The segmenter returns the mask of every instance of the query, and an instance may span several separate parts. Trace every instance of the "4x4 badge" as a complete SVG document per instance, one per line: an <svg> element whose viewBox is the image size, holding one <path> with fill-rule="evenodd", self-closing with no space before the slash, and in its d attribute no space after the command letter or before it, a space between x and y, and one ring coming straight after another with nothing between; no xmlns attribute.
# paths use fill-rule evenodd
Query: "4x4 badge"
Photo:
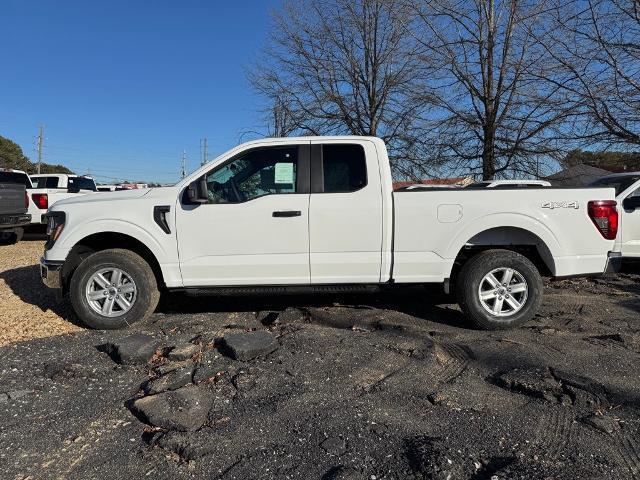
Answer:
<svg viewBox="0 0 640 480"><path fill-rule="evenodd" d="M579 209L579 203L578 201L562 202L556 202L551 201L547 202L542 202L541 207L551 209L564 208Z"/></svg>

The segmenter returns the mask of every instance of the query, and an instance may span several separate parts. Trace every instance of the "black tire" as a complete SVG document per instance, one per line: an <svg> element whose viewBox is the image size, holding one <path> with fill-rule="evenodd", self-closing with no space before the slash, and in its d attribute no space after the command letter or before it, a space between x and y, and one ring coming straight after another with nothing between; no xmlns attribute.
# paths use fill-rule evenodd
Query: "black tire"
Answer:
<svg viewBox="0 0 640 480"><path fill-rule="evenodd" d="M24 228L20 227L19 227L14 230L15 238L15 242L17 243L21 241L24 235Z"/></svg>
<svg viewBox="0 0 640 480"><path fill-rule="evenodd" d="M156 308L160 294L154 273L148 263L136 253L125 249L109 249L94 253L85 259L81 263L73 273L70 284L70 299L74 310L81 321L90 328L107 330L114 329L120 329L147 318ZM102 315L94 310L85 296L87 285L94 274L102 269L117 268L125 272L133 281L137 290L136 298L129 310L119 316L113 317Z"/></svg>
<svg viewBox="0 0 640 480"><path fill-rule="evenodd" d="M0 245L12 245L19 242L18 234L15 229L10 230L0 231Z"/></svg>
<svg viewBox="0 0 640 480"><path fill-rule="evenodd" d="M483 251L467 261L460 270L456 283L456 295L461 309L471 320L476 327L486 330L499 330L513 328L523 325L535 315L542 301L543 285L541 276L535 265L524 256L509 250L496 249ZM526 297L521 308L508 316L499 316L490 312L482 304L479 291L484 278L492 271L501 268L513 269L523 277L528 288ZM501 293L503 287L499 285Z"/></svg>

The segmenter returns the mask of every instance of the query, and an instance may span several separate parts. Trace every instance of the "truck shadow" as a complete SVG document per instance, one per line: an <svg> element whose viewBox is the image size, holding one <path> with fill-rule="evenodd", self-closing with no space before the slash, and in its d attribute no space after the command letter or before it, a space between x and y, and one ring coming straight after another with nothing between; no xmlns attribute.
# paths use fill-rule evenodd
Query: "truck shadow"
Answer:
<svg viewBox="0 0 640 480"><path fill-rule="evenodd" d="M250 312L271 312L276 315L292 308L308 313L313 312L325 311L331 314L307 315L311 322L339 328L371 328L373 324L383 324L387 327L393 327L397 320L402 323L401 315L458 328L469 328L469 324L460 311L451 307L454 299L441 293L418 287L400 291L390 292L347 294L309 294L269 296L217 296L213 295L193 296L180 293L168 293L163 295L156 312L166 314L188 314Z"/></svg>
<svg viewBox="0 0 640 480"><path fill-rule="evenodd" d="M0 280L3 280L15 295L19 297L23 302L33 305L43 311L50 310L57 315L75 324L80 325L69 303L63 299L57 297L55 293L43 285L40 276L40 269L38 265L31 265L29 266L16 268L0 272Z"/></svg>
<svg viewBox="0 0 640 480"><path fill-rule="evenodd" d="M323 315L315 315L309 316L313 322L341 328L371 328L371 314L377 318L376 322L391 327L402 320L398 316L406 315L420 320L429 321L457 328L470 328L460 311L449 306L454 300L435 289L426 289L422 287L408 288L396 291L362 294L333 294L258 296L220 296L210 295L193 297L180 293L163 293L156 313L181 315L189 314L247 312L282 312L290 308L306 311L323 309L331 312L331 316ZM0 272L0 279L4 281L14 294L24 302L35 306L43 311L50 310L57 315L77 325L81 325L74 313L67 299L58 298L55 293L41 283L39 265L29 265Z"/></svg>

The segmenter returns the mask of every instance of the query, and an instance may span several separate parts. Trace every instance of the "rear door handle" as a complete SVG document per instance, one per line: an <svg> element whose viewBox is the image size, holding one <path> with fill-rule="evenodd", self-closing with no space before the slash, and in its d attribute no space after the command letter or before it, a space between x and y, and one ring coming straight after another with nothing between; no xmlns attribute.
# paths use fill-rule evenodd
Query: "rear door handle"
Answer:
<svg viewBox="0 0 640 480"><path fill-rule="evenodd" d="M286 211L274 211L272 214L273 217L296 217L301 216L301 211L297 211L290 210Z"/></svg>

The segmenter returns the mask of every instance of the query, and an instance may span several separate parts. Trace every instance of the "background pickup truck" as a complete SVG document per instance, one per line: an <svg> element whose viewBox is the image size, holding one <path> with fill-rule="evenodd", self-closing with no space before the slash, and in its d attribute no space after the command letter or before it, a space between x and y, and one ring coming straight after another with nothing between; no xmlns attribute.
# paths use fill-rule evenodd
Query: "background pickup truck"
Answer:
<svg viewBox="0 0 640 480"><path fill-rule="evenodd" d="M31 175L30 180L33 186L28 192L30 199L29 212L32 217L32 224L42 224L46 223L44 217L49 207L57 201L75 196L91 193L97 191L95 182L92 178L82 176L63 174L41 174L39 175Z"/></svg>
<svg viewBox="0 0 640 480"><path fill-rule="evenodd" d="M616 198L620 207L620 223L614 249L615 252L620 252L623 258L640 258L640 172L625 173L609 175L597 180L590 185L594 187L607 187L614 188L616 193Z"/></svg>
<svg viewBox="0 0 640 480"><path fill-rule="evenodd" d="M16 183L2 183L3 177L6 177L5 172L0 171L0 243L11 243L19 241L22 237L23 233L23 226L29 224L30 217L27 213L28 199L26 195L26 190L24 185Z"/></svg>
<svg viewBox="0 0 640 480"><path fill-rule="evenodd" d="M490 329L514 327L528 321L540 306L543 287L540 275L565 276L601 274L607 269L616 234L618 216L614 189L442 189L393 191L389 161L383 140L366 137L305 137L255 141L235 147L172 187L106 193L57 201L48 214L48 238L40 270L45 284L69 293L73 308L87 325L98 328L120 328L149 315L157 305L160 289L228 293L256 293L369 291L415 284L437 283L454 292L462 310L477 327Z"/></svg>

